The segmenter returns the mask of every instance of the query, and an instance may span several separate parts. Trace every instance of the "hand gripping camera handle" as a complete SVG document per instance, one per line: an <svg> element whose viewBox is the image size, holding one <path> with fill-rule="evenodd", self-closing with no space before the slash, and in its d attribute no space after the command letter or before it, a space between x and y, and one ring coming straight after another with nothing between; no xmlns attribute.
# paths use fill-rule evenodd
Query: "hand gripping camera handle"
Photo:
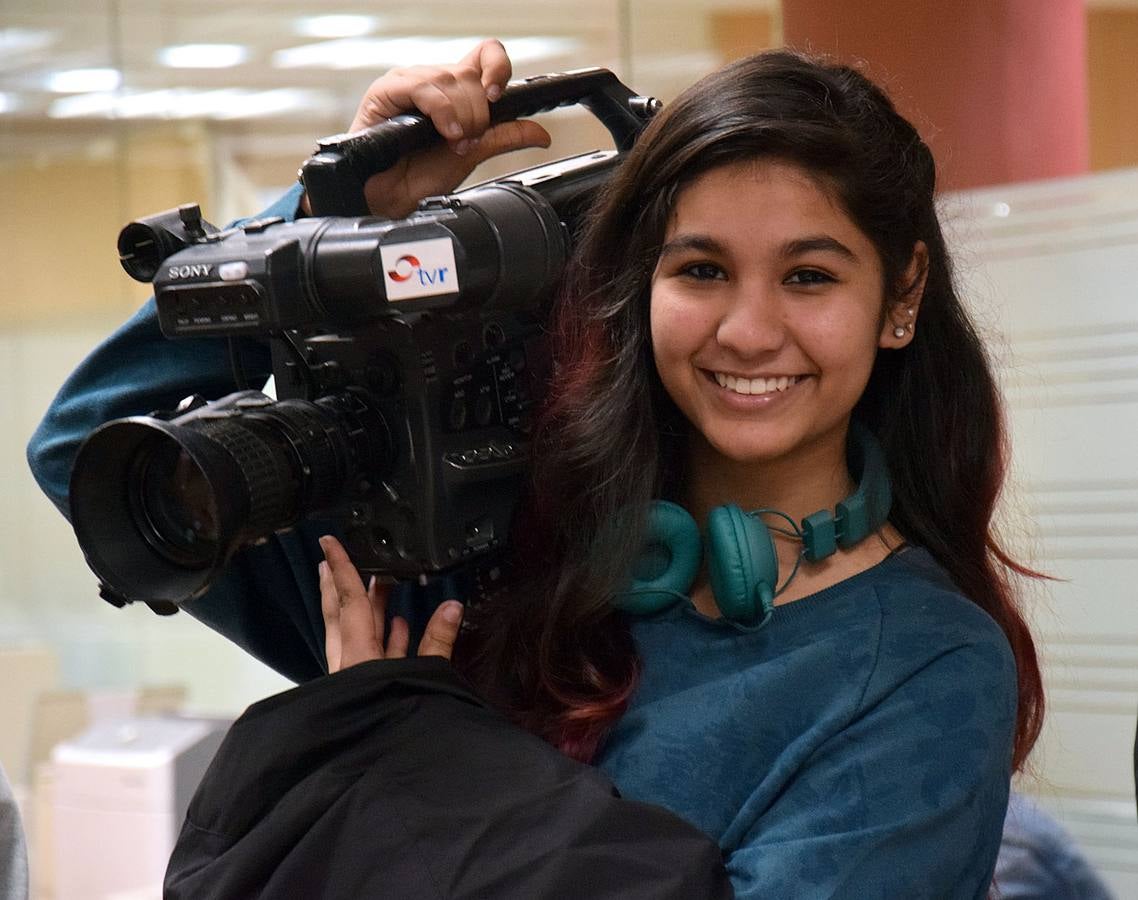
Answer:
<svg viewBox="0 0 1138 900"><path fill-rule="evenodd" d="M366 178L390 168L403 156L443 140L427 117L405 113L363 131L321 139L317 152L304 163L300 172L314 216L369 216L363 188ZM579 103L589 109L608 130L618 151L628 151L649 118L661 107L660 101L635 94L606 69L592 68L562 73L541 75L509 83L501 98L491 106L491 122L496 124Z"/></svg>

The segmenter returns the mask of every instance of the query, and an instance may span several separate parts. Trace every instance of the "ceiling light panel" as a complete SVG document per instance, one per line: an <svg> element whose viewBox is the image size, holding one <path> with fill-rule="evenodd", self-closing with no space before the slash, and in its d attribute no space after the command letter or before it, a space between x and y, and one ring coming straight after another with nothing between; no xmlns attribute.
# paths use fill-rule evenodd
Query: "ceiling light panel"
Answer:
<svg viewBox="0 0 1138 900"><path fill-rule="evenodd" d="M302 36L326 39L360 37L373 33L379 26L379 19L372 15L326 15L306 17L296 20L294 27L296 33Z"/></svg>
<svg viewBox="0 0 1138 900"><path fill-rule="evenodd" d="M58 99L49 107L48 116L52 118L179 119L212 119L219 120L273 116L325 108L333 103L333 98L324 91L296 89L282 89L259 91L229 88L212 90L196 90L185 87L150 91L90 93Z"/></svg>
<svg viewBox="0 0 1138 900"><path fill-rule="evenodd" d="M107 92L116 90L122 84L122 76L120 71L114 68L100 67L72 69L50 73L45 80L45 86L50 91L58 93L74 93Z"/></svg>
<svg viewBox="0 0 1138 900"><path fill-rule="evenodd" d="M4 58L15 54L44 49L57 41L57 34L51 30L41 29L17 28L0 28L0 58Z"/></svg>
<svg viewBox="0 0 1138 900"><path fill-rule="evenodd" d="M157 52L157 59L163 65L175 68L227 68L237 66L245 62L249 55L247 46L236 44L184 44L164 47Z"/></svg>
<svg viewBox="0 0 1138 900"><path fill-rule="evenodd" d="M441 60L461 58L483 38L477 36L442 38L423 36L397 38L344 38L278 50L272 57L273 66L279 68L294 68L303 67L341 69L406 66ZM513 62L517 65L571 54L579 50L579 43L572 38L538 36L503 40Z"/></svg>

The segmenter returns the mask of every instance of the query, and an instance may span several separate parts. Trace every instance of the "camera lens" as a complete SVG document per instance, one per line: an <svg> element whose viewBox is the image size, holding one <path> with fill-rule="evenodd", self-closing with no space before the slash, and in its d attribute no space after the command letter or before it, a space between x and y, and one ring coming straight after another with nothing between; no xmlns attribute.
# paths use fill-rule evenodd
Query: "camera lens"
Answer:
<svg viewBox="0 0 1138 900"><path fill-rule="evenodd" d="M151 547L169 561L179 566L198 567L209 565L219 551L219 520L216 499L206 476L198 464L174 441L162 436L144 445L137 453L129 481L131 492L131 509L137 529Z"/></svg>
<svg viewBox="0 0 1138 900"><path fill-rule="evenodd" d="M86 439L77 456L70 484L72 522L89 565L109 592L128 602L140 600L180 604L203 594L238 549L291 525L307 514L331 509L360 477L383 478L392 460L391 438L384 419L362 396L345 392L312 402L297 400L274 401L257 392L245 391L196 407L171 420L138 416L106 423Z"/></svg>

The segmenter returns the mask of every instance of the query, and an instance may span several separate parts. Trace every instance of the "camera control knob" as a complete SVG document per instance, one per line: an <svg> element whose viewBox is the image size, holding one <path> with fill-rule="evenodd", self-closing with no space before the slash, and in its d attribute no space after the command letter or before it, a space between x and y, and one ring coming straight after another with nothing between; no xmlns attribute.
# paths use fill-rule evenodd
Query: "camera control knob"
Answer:
<svg viewBox="0 0 1138 900"><path fill-rule="evenodd" d="M475 420L479 426L486 426L490 424L494 415L494 406L492 396L484 393L479 395L476 399L475 404Z"/></svg>
<svg viewBox="0 0 1138 900"><path fill-rule="evenodd" d="M483 339L486 347L492 349L499 347L505 342L506 338L505 332L500 324L496 322L491 322L484 328L483 335Z"/></svg>
<svg viewBox="0 0 1138 900"><path fill-rule="evenodd" d="M452 401L449 412L448 421L453 431L460 431L464 429L467 423L469 410L464 397L455 397Z"/></svg>

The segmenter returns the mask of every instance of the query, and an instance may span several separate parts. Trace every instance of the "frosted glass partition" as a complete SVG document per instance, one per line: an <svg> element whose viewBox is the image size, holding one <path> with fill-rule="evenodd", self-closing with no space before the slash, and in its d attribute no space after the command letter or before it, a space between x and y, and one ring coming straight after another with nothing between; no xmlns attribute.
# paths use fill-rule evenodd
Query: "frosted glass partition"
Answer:
<svg viewBox="0 0 1138 900"><path fill-rule="evenodd" d="M1134 462L1138 438L1138 311L1132 291L1138 277L1138 170L1124 170L1087 177L987 189L944 198L951 236L959 252L959 277L978 317L993 338L1009 406L1013 445L1012 485L1003 510L1017 553L1056 580L1035 586L1032 618L1040 643L1048 701L1045 731L1034 756L1034 776L1022 784L1061 819L1122 896L1138 896L1138 834L1135 830L1133 751L1138 690L1138 611L1131 588L1138 580L1138 476Z"/></svg>

